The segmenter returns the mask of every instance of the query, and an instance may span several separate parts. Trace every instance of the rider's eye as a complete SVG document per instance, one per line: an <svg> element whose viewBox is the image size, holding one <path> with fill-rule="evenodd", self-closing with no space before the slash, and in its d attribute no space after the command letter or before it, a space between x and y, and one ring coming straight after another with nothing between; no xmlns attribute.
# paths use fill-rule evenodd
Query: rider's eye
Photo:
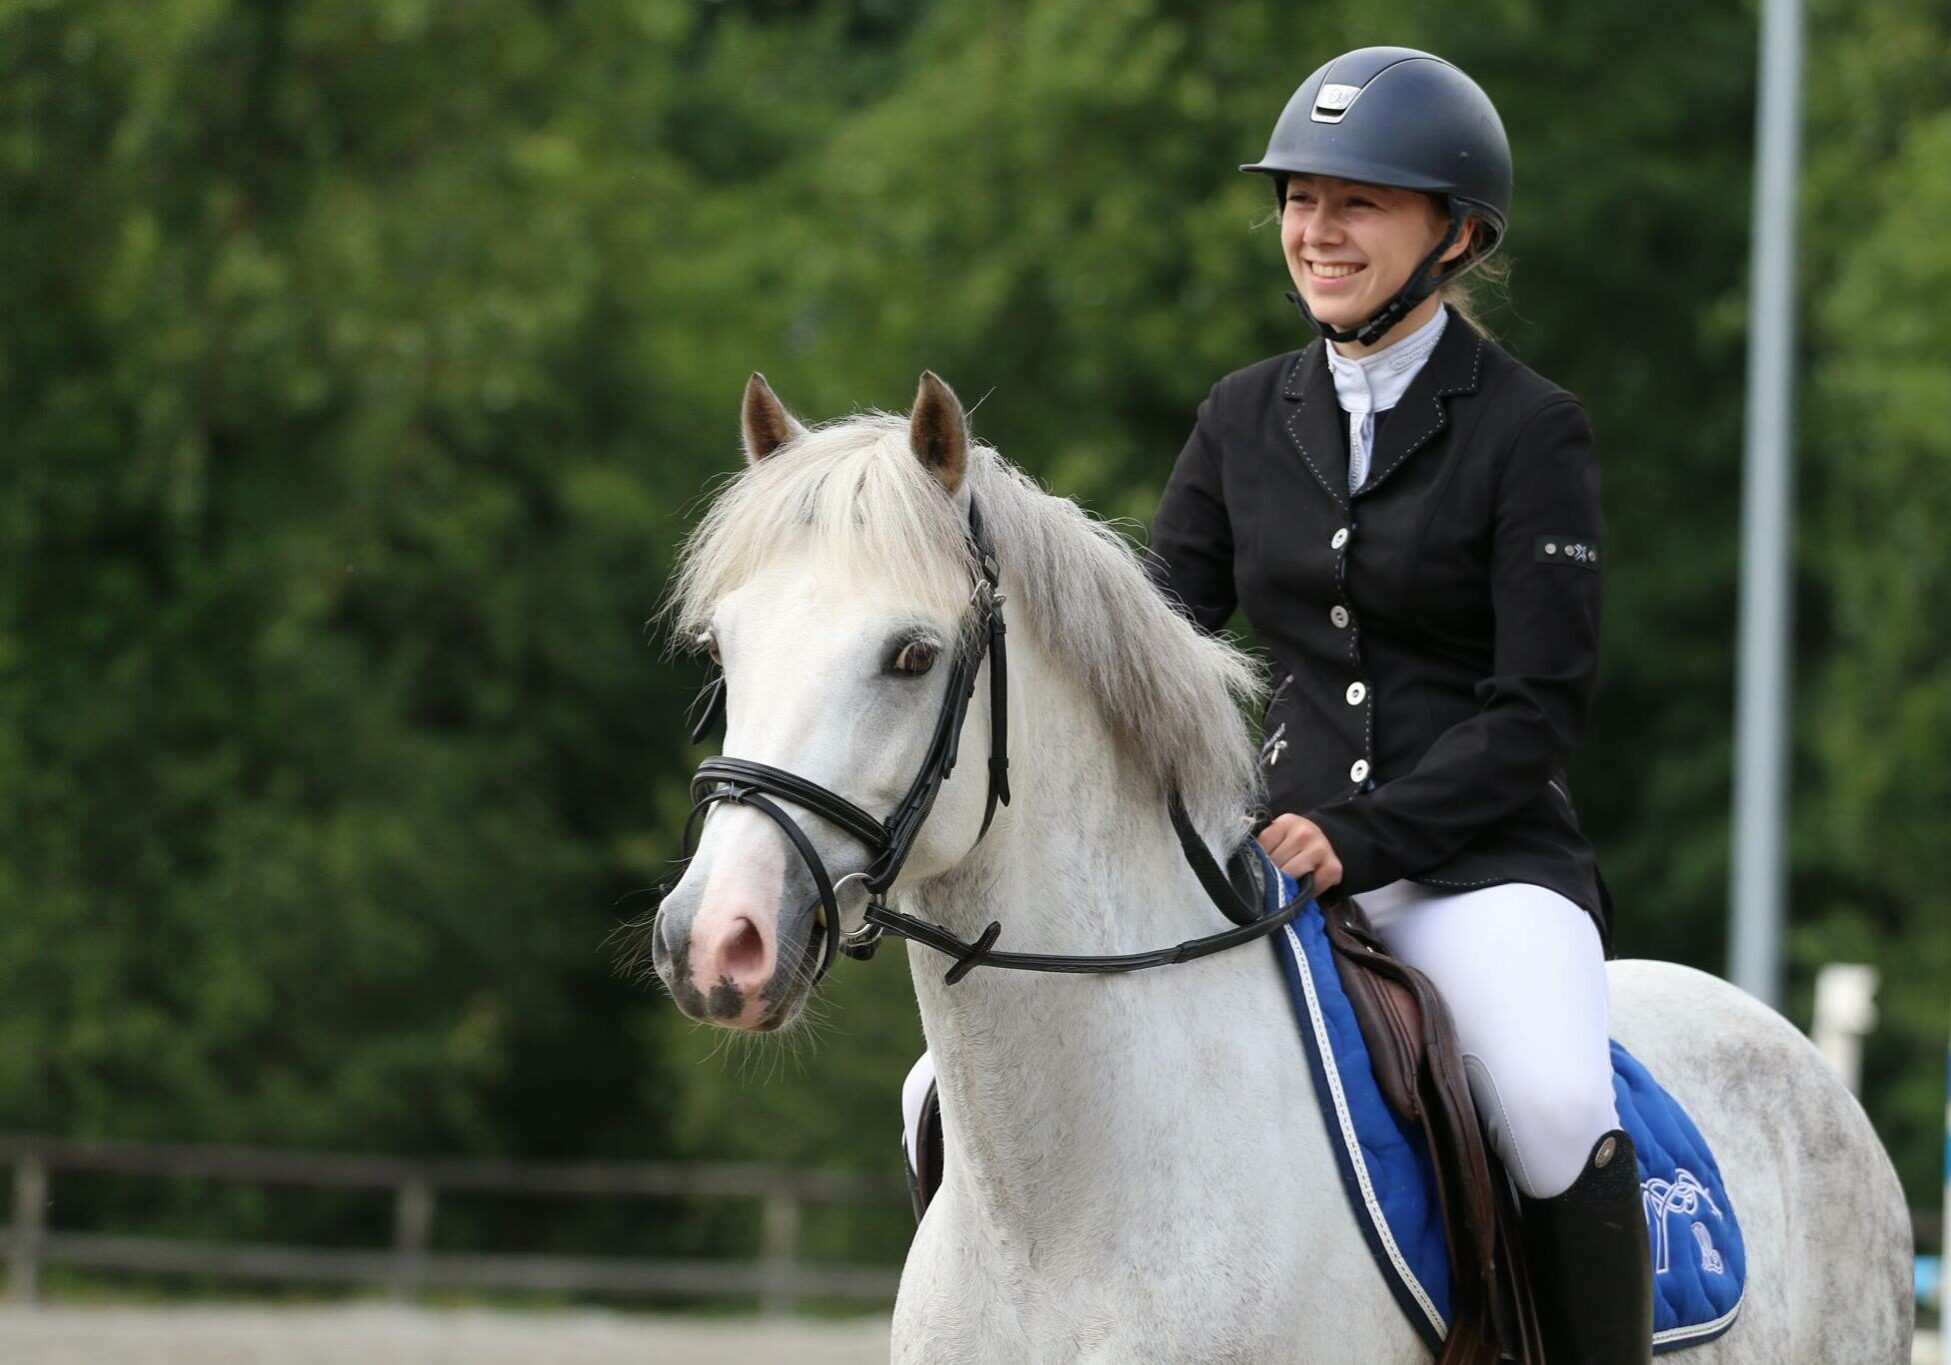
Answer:
<svg viewBox="0 0 1951 1365"><path fill-rule="evenodd" d="M895 655L892 664L894 671L910 675L920 675L925 673L934 665L939 651L934 644L924 641L910 641L899 649Z"/></svg>

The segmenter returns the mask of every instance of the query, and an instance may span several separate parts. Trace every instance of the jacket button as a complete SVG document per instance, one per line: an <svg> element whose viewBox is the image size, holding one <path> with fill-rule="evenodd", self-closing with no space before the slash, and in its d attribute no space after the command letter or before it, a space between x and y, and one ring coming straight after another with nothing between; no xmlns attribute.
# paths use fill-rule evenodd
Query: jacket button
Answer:
<svg viewBox="0 0 1951 1365"><path fill-rule="evenodd" d="M1360 705L1366 697L1366 688L1362 682L1357 681L1350 684L1346 690L1346 699L1349 705Z"/></svg>
<svg viewBox="0 0 1951 1365"><path fill-rule="evenodd" d="M1350 531L1346 526L1335 530L1331 539L1331 549L1340 550L1347 544L1350 537Z"/></svg>
<svg viewBox="0 0 1951 1365"><path fill-rule="evenodd" d="M1349 770L1350 779L1358 784L1366 779L1370 770L1370 763L1365 759L1357 759Z"/></svg>
<svg viewBox="0 0 1951 1365"><path fill-rule="evenodd" d="M1330 616L1332 624L1337 628L1346 628L1350 621L1350 615L1345 606L1338 604L1331 608Z"/></svg>

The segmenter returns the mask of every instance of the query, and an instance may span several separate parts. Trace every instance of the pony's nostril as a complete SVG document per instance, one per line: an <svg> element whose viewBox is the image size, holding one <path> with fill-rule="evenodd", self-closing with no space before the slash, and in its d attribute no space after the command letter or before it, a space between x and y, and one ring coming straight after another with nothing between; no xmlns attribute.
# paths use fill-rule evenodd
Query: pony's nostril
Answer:
<svg viewBox="0 0 1951 1365"><path fill-rule="evenodd" d="M765 960L765 944L757 926L748 918L740 917L735 923L734 931L725 946L723 963L726 973L735 978L741 978L762 968Z"/></svg>

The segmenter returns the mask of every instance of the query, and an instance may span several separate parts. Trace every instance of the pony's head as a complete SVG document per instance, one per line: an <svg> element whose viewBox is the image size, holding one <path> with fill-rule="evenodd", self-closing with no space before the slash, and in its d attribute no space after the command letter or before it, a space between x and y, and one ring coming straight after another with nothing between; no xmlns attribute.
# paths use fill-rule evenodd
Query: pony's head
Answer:
<svg viewBox="0 0 1951 1365"><path fill-rule="evenodd" d="M963 407L942 380L925 373L909 416L875 412L810 429L795 420L756 373L747 385L742 413L745 462L686 541L666 607L675 641L706 653L723 669L726 756L767 765L815 783L878 818L888 815L911 787L942 713L951 665L982 618L970 606L979 575L968 530L972 496L998 553L1011 620L1011 690L1037 688L1041 659L1056 656L1099 706L1111 738L1160 792L1176 784L1196 819L1213 828L1236 821L1257 777L1238 702L1258 693L1261 670L1227 644L1198 635L1151 585L1122 535L1049 494L970 436ZM842 925L822 925L814 869L774 819L744 803L711 805L690 864L664 899L649 934L651 961L680 1007L694 1018L743 1029L774 1030L798 1018L816 974L823 934L857 929L868 896L852 874L868 866L870 852L849 832L782 796L777 800L838 884ZM978 841L987 804L988 687L977 686L963 721L959 763L917 834L894 887L914 886L954 868ZM1007 838L1006 810L987 837L992 845ZM1016 749L1019 773L1037 757Z"/></svg>

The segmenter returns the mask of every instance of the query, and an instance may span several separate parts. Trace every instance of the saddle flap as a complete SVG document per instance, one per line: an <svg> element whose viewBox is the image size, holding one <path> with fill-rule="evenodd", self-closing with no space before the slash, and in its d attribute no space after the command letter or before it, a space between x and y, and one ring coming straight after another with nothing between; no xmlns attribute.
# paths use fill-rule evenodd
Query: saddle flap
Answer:
<svg viewBox="0 0 1951 1365"><path fill-rule="evenodd" d="M1420 1087L1424 1050L1424 1023L1416 992L1401 974L1408 969L1390 956L1354 901L1323 902L1324 923L1341 972L1342 982L1367 1046L1376 1079L1390 1108L1410 1124L1423 1122Z"/></svg>
<svg viewBox="0 0 1951 1365"><path fill-rule="evenodd" d="M1536 1321L1516 1230L1515 1209L1502 1168L1486 1148L1449 1011L1429 979L1391 954L1354 901L1344 899L1322 904L1324 924L1345 991L1368 1049L1375 1078L1386 1103L1405 1121L1420 1126L1430 1150L1445 1237L1451 1253L1456 1312L1438 1365L1487 1365L1502 1358L1531 1363L1540 1360Z"/></svg>

